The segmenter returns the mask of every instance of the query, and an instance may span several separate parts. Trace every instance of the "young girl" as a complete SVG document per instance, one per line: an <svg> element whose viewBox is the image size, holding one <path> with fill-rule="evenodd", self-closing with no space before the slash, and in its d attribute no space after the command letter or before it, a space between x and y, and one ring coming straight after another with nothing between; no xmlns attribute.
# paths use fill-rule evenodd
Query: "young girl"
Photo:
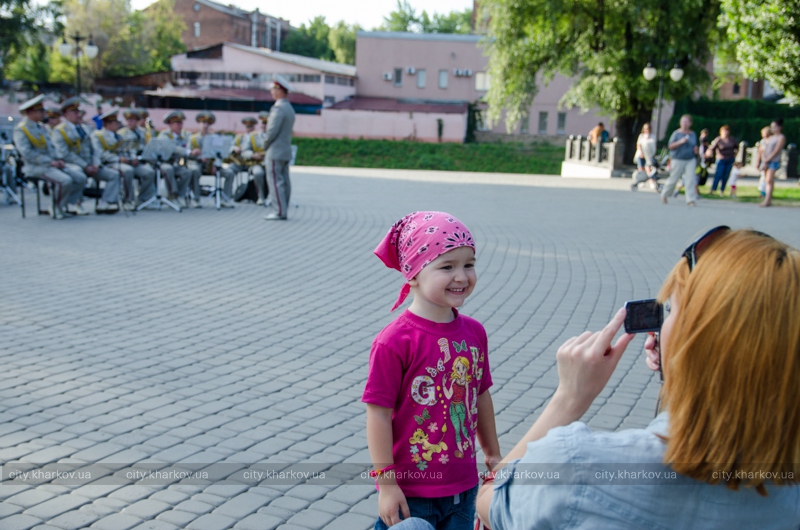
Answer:
<svg viewBox="0 0 800 530"><path fill-rule="evenodd" d="M371 349L368 378L362 399L367 405L367 440L374 468L372 474L379 489L379 516L374 529L382 530L412 516L424 519L439 529L472 529L478 480L475 455L475 435L480 442L489 470L501 460L489 388L492 384L488 360L487 335L481 324L457 311L476 286L475 245L469 230L456 218L443 212L415 212L404 217L392 227L375 252L386 266L400 271L407 280L392 310L396 309L411 292L414 298L410 307L376 336Z"/></svg>

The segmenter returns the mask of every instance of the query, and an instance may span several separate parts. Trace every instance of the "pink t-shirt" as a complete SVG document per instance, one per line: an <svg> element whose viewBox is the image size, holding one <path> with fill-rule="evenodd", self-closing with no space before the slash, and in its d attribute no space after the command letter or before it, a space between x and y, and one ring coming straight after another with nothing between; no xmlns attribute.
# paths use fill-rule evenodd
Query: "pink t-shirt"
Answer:
<svg viewBox="0 0 800 530"><path fill-rule="evenodd" d="M483 326L474 319L461 315L454 309L455 319L448 323L436 323L418 316L407 310L380 332L373 342L370 358L368 379L362 398L363 402L393 409L392 415L394 472L398 483L406 496L431 498L452 496L474 487L478 481L475 453L475 435L477 428L477 397L492 386L488 360L488 340Z"/></svg>

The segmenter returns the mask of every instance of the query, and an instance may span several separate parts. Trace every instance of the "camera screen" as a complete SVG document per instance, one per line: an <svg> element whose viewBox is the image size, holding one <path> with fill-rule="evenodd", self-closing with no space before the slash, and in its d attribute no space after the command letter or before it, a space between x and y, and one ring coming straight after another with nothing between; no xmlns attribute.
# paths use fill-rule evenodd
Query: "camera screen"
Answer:
<svg viewBox="0 0 800 530"><path fill-rule="evenodd" d="M625 329L627 333L638 333L652 331L659 331L661 327L663 319L663 307L654 299L631 301L626 303L625 306L627 313L625 321Z"/></svg>

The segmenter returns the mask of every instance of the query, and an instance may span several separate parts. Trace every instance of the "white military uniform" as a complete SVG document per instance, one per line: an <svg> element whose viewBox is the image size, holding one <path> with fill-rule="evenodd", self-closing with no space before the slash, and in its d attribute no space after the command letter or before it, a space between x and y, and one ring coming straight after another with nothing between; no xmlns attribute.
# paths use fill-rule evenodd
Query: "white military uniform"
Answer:
<svg viewBox="0 0 800 530"><path fill-rule="evenodd" d="M197 168L192 169L188 164L184 165L178 165L181 159L188 163L189 151L190 153L189 144L190 135L184 130L178 135L169 130L165 130L158 134L158 140L164 139L172 141L175 145L175 150L169 165L172 171L164 171L164 165L162 168L170 193L177 193L178 197L185 197L190 183L196 199L200 200L200 194L199 181L200 173Z"/></svg>
<svg viewBox="0 0 800 530"><path fill-rule="evenodd" d="M86 175L80 168L69 164L62 169L52 167L50 163L58 160L55 148L44 126L25 117L14 129L13 136L14 143L24 163L23 174L28 177L37 177L42 178L50 184L55 194L55 202L57 207L63 210L67 204L80 203L86 182Z"/></svg>
<svg viewBox="0 0 800 530"><path fill-rule="evenodd" d="M133 166L134 175L139 181L138 203L140 204L146 201L155 194L155 171L151 165L141 160L138 165ZM147 134L144 128L138 127L133 130L123 126L117 133L121 138L130 143L129 152L126 156L131 159L135 159L138 155L142 153L147 143ZM126 188L126 193L130 201L134 197L132 188L129 195Z"/></svg>
<svg viewBox="0 0 800 530"><path fill-rule="evenodd" d="M107 182L101 198L109 204L115 204L119 201L120 189L120 173L114 169L101 166L93 152L94 151L90 135L80 123L76 125L65 120L53 130L51 137L58 158L64 161L68 165L79 169L85 173L85 168L90 165L95 165L100 169L92 178Z"/></svg>
<svg viewBox="0 0 800 530"><path fill-rule="evenodd" d="M257 153L265 154L264 137L260 132L254 131L251 133L245 132L236 136L231 148L231 153L233 153L233 148L238 146L241 150L241 158L245 165L235 163L225 164L222 169L222 175L225 180L224 191L231 198L233 180L235 176L240 172L247 171L252 175L258 189L259 199L264 200L266 195L267 190L265 180L265 172L263 164L263 159L260 161L253 159L253 155Z"/></svg>

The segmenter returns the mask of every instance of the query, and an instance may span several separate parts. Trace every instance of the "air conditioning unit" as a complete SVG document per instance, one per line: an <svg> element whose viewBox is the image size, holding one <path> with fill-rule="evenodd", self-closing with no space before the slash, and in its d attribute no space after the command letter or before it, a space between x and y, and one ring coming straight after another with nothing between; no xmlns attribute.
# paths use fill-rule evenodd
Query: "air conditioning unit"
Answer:
<svg viewBox="0 0 800 530"><path fill-rule="evenodd" d="M412 67L408 67L405 72L409 75L415 75L416 73L416 68Z"/></svg>
<svg viewBox="0 0 800 530"><path fill-rule="evenodd" d="M462 75L462 70L460 69L454 69L453 74L454 72L454 76L459 77Z"/></svg>
<svg viewBox="0 0 800 530"><path fill-rule="evenodd" d="M473 71L471 69L467 69L465 70L464 71L464 76L470 77L473 75Z"/></svg>
<svg viewBox="0 0 800 530"><path fill-rule="evenodd" d="M383 80L388 81L392 81L393 79L393 74L390 72L384 72L383 75Z"/></svg>

